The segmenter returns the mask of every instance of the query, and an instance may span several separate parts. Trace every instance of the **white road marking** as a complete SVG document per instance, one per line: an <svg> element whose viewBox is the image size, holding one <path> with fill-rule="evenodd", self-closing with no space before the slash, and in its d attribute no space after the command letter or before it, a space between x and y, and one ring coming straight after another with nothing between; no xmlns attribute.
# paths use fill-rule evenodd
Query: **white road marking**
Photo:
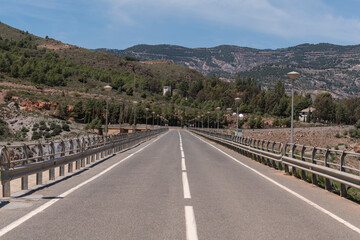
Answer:
<svg viewBox="0 0 360 240"><path fill-rule="evenodd" d="M183 157L181 161L182 171L186 171L185 157L184 159Z"/></svg>
<svg viewBox="0 0 360 240"><path fill-rule="evenodd" d="M186 199L190 199L191 197L191 196L188 180L187 174L186 172L182 172L182 178L183 186L184 198Z"/></svg>
<svg viewBox="0 0 360 240"><path fill-rule="evenodd" d="M56 198L49 201L37 208L15 221L0 230L0 237L1 237L13 229L17 227L34 216L43 211L58 201L70 194L76 190L89 183L103 175L109 171L134 155L140 152L158 140L163 136L159 137L152 142L135 152L126 157L120 161L109 167L96 175L85 181L57 196Z"/></svg>
<svg viewBox="0 0 360 240"><path fill-rule="evenodd" d="M343 219L334 214L315 203L299 194L295 192L287 187L268 177L256 170L245 164L228 154L211 144L197 136L191 133L193 136L199 139L205 143L209 145L225 155L236 162L245 167L274 184L291 194L303 201L322 212L339 222L343 224L347 227L360 234L360 229Z"/></svg>
<svg viewBox="0 0 360 240"><path fill-rule="evenodd" d="M184 151L181 151L181 157L184 158L185 158Z"/></svg>
<svg viewBox="0 0 360 240"><path fill-rule="evenodd" d="M198 239L196 222L195 219L193 208L192 206L185 206L185 212L186 230L186 239L189 240L196 240Z"/></svg>

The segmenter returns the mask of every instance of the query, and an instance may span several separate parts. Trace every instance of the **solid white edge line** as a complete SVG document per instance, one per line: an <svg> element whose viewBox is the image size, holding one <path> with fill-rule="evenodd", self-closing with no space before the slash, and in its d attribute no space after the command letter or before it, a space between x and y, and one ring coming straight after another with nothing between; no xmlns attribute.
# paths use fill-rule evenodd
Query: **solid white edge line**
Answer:
<svg viewBox="0 0 360 240"><path fill-rule="evenodd" d="M162 137L165 135L161 135L156 139L152 142L135 152L126 157L120 161L109 167L96 175L85 181L57 196L56 199L53 199L47 202L20 218L16 220L0 230L0 237L1 237L13 229L17 227L26 221L39 213L43 211L55 203L68 195L78 189L94 180L103 175L112 169L133 156L134 155L140 152L160 139L160 137Z"/></svg>
<svg viewBox="0 0 360 240"><path fill-rule="evenodd" d="M291 194L324 213L337 221L343 224L347 227L360 234L360 229L345 220L325 209L317 204L297 193L285 186L268 177L256 170L245 164L228 154L224 152L218 148L199 137L191 133L193 136L199 139L222 153L236 162L252 171L262 177L281 188Z"/></svg>
<svg viewBox="0 0 360 240"><path fill-rule="evenodd" d="M192 206L185 206L185 213L186 231L186 239L189 240L198 240L197 229L194 212Z"/></svg>
<svg viewBox="0 0 360 240"><path fill-rule="evenodd" d="M187 174L186 172L182 172L182 178L183 186L184 198L186 199L190 199L191 197L191 196L188 180Z"/></svg>
<svg viewBox="0 0 360 240"><path fill-rule="evenodd" d="M182 158L181 161L182 171L186 171L186 169L185 158Z"/></svg>

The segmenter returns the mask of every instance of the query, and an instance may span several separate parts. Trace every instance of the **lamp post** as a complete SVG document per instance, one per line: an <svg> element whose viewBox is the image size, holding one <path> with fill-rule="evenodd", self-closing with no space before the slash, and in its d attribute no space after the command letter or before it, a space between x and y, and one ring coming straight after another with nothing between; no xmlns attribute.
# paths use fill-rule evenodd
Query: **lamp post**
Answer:
<svg viewBox="0 0 360 240"><path fill-rule="evenodd" d="M209 111L207 112L208 118L208 122L207 127L209 132L209 118L210 112Z"/></svg>
<svg viewBox="0 0 360 240"><path fill-rule="evenodd" d="M104 86L104 88L107 93L106 108L106 120L105 133L106 138L108 135L108 103L109 93L112 89L113 88L109 85L105 85L107 86Z"/></svg>
<svg viewBox="0 0 360 240"><path fill-rule="evenodd" d="M154 128L154 116L155 112L153 110L152 115L153 115L152 124L152 128Z"/></svg>
<svg viewBox="0 0 360 240"><path fill-rule="evenodd" d="M290 140L292 146L293 144L293 120L294 98L294 82L299 75L299 73L294 71L292 71L287 74L291 80L292 84L291 93L292 93L292 97L291 114L291 138Z"/></svg>
<svg viewBox="0 0 360 240"><path fill-rule="evenodd" d="M157 114L157 124L159 127L159 116L161 115Z"/></svg>
<svg viewBox="0 0 360 240"><path fill-rule="evenodd" d="M217 129L219 132L219 117L220 107L218 107L216 108L217 114Z"/></svg>
<svg viewBox="0 0 360 240"><path fill-rule="evenodd" d="M244 117L244 115L240 113L238 116L241 121ZM239 135L241 138L242 134L242 130L240 130L240 135Z"/></svg>
<svg viewBox="0 0 360 240"><path fill-rule="evenodd" d="M238 111L239 109L239 102L242 100L238 97L236 97L235 100L237 106L236 119L236 132L235 136L238 136L238 129L239 115Z"/></svg>
<svg viewBox="0 0 360 240"><path fill-rule="evenodd" d="M134 131L135 133L136 125L136 106L138 102L137 101L133 101L134 107Z"/></svg>
<svg viewBox="0 0 360 240"><path fill-rule="evenodd" d="M147 130L148 116L148 114L149 108L145 108L146 114L146 132Z"/></svg>

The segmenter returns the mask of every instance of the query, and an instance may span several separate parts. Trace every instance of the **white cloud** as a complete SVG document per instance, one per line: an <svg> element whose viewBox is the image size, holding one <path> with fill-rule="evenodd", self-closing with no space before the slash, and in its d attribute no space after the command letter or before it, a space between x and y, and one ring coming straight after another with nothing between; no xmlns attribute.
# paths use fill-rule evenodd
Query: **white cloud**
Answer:
<svg viewBox="0 0 360 240"><path fill-rule="evenodd" d="M350 19L340 15L336 15L336 9L327 5L326 1L316 0L305 0L301 1L293 0L101 0L108 5L107 12L112 20L112 24L123 25L132 25L143 24L144 18L151 22L153 18L160 19L165 15L167 19L170 17L206 21L234 29L234 31L249 30L260 33L266 34L270 34L274 36L289 39L299 38L305 41L308 39L324 39L321 41L340 41L348 43L355 43L360 37L360 18Z"/></svg>

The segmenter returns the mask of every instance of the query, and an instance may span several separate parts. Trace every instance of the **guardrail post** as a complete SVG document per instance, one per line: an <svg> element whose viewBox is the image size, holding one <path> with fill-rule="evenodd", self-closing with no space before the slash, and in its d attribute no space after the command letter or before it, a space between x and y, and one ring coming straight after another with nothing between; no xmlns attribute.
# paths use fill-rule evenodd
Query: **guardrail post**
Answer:
<svg viewBox="0 0 360 240"><path fill-rule="evenodd" d="M65 144L63 140L62 139L60 143L61 149L60 157L61 155L61 157L65 156ZM65 174L65 166L63 165L62 164L59 168L59 174L60 176L64 176Z"/></svg>
<svg viewBox="0 0 360 240"><path fill-rule="evenodd" d="M85 146L85 150L89 149L90 145L91 147L91 142L89 137L86 138L88 139L84 142L86 143ZM86 164L90 164L90 158L92 157L88 156L86 158Z"/></svg>
<svg viewBox="0 0 360 240"><path fill-rule="evenodd" d="M293 144L291 150L291 157L295 159L296 158L295 156L296 148L296 144ZM297 176L297 172L296 167L292 166L292 175L296 177Z"/></svg>
<svg viewBox="0 0 360 240"><path fill-rule="evenodd" d="M85 139L86 138L82 137L81 142L81 152L84 152L86 145ZM82 158L81 161L81 168L85 167L85 158Z"/></svg>
<svg viewBox="0 0 360 240"><path fill-rule="evenodd" d="M76 152L80 152L81 150L81 146L80 139L78 138L76 139L77 145L77 147ZM75 163L75 169L78 170L80 169L80 163L81 165L80 161L81 162L80 160L76 160Z"/></svg>
<svg viewBox="0 0 360 240"><path fill-rule="evenodd" d="M306 150L305 146L302 146L301 153L301 160L304 161L305 161L305 150ZM306 172L305 170L301 170L301 178L302 180L306 180L307 179L306 176Z"/></svg>
<svg viewBox="0 0 360 240"><path fill-rule="evenodd" d="M275 148L276 142L273 142L271 148L271 152L274 153L275 153ZM272 164L273 168L277 169L277 165L275 160L272 160Z"/></svg>
<svg viewBox="0 0 360 240"><path fill-rule="evenodd" d="M74 144L73 139L70 139L69 143L70 145L69 153L70 155L73 154L74 148ZM68 173L72 173L73 171L73 162L69 162L71 163L68 163Z"/></svg>
<svg viewBox="0 0 360 240"><path fill-rule="evenodd" d="M283 165L285 173L289 174L290 173L289 168L289 166L287 164L283 163ZM286 143L285 148L284 155L287 156L288 156L287 151L289 145L287 144Z"/></svg>
<svg viewBox="0 0 360 240"><path fill-rule="evenodd" d="M50 148L51 152L50 159L54 159L55 157L55 149L54 144L51 140L50 144ZM49 168L49 180L55 180L55 168L51 168L50 170Z"/></svg>
<svg viewBox="0 0 360 240"><path fill-rule="evenodd" d="M330 152L328 148L325 153L324 160L324 165L325 167L329 167L328 161L329 159L329 154ZM325 180L325 189L329 191L333 190L332 189L330 180L326 178L324 178Z"/></svg>
<svg viewBox="0 0 360 240"><path fill-rule="evenodd" d="M316 147L314 147L312 153L312 163L315 164L316 164L316 151L317 151ZM317 175L313 173L312 174L312 184L316 185L317 186L318 184Z"/></svg>
<svg viewBox="0 0 360 240"><path fill-rule="evenodd" d="M10 160L9 153L6 146L4 146L1 150L0 148L1 154L1 170L3 173L5 167L10 167ZM2 196L5 197L9 197L11 196L10 181L5 181L2 179L1 178L2 186Z"/></svg>
<svg viewBox="0 0 360 240"><path fill-rule="evenodd" d="M270 145L270 141L267 141L266 147L266 151L269 152L270 151L269 147ZM275 167L273 166L272 165L272 164L269 158L265 158L267 159L267 165L271 167Z"/></svg>
<svg viewBox="0 0 360 240"><path fill-rule="evenodd" d="M345 168L343 166L345 165L345 161L346 153L347 152L343 151L340 158L340 171L345 172ZM340 196L343 197L347 197L347 189L345 184L340 184Z"/></svg>
<svg viewBox="0 0 360 240"><path fill-rule="evenodd" d="M43 159L43 151L42 144L40 143L36 146L38 146L38 160L36 161L42 161ZM36 184L38 185L42 185L43 181L43 174L44 173L40 172L36 174Z"/></svg>
<svg viewBox="0 0 360 240"><path fill-rule="evenodd" d="M27 190L28 188L28 176L25 176L21 178L21 189L23 190ZM24 161L23 161L22 165L24 165L28 164L28 149L26 144L23 144L23 148L24 156L26 160Z"/></svg>
<svg viewBox="0 0 360 240"><path fill-rule="evenodd" d="M102 140L103 145L107 144L105 142L105 140L106 140L104 136L103 135ZM101 151L101 156L100 156L102 160L104 157L104 151Z"/></svg>
<svg viewBox="0 0 360 240"><path fill-rule="evenodd" d="M94 155L91 155L91 162L95 162L96 158L96 154L92 154ZM95 136L93 136L92 143L92 148L94 144L95 145L96 145L96 141Z"/></svg>

